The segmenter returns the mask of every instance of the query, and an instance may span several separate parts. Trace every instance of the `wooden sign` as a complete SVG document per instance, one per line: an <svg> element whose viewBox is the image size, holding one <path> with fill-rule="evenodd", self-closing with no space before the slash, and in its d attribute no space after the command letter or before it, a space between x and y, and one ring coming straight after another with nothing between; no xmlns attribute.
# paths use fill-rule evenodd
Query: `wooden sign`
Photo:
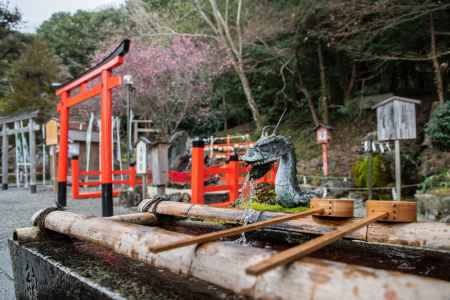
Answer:
<svg viewBox="0 0 450 300"><path fill-rule="evenodd" d="M52 119L45 124L45 128L46 136L45 135L46 141L46 145L57 145L58 143L58 123L56 120Z"/></svg>
<svg viewBox="0 0 450 300"><path fill-rule="evenodd" d="M415 105L420 104L420 101L416 100L394 96L389 98L374 106L373 108L377 110L377 132L379 141L415 139L416 137L416 112Z"/></svg>
<svg viewBox="0 0 450 300"><path fill-rule="evenodd" d="M148 143L142 139L140 140L139 140L136 146L136 170L137 174L143 175L147 173L147 147Z"/></svg>
<svg viewBox="0 0 450 300"><path fill-rule="evenodd" d="M168 176L169 170L168 155L169 143L158 143L152 147L151 151L152 175L152 181L153 185L159 186L160 185L167 185L169 180Z"/></svg>

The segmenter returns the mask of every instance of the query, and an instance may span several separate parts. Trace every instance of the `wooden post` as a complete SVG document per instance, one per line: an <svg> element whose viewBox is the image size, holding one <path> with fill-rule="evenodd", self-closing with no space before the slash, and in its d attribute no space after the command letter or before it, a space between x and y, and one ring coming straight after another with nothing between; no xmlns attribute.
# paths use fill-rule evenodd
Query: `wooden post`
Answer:
<svg viewBox="0 0 450 300"><path fill-rule="evenodd" d="M372 152L369 152L368 155L368 173L367 177L368 193L368 199L372 199L372 190L373 182L372 184L373 170L373 157Z"/></svg>
<svg viewBox="0 0 450 300"><path fill-rule="evenodd" d="M20 180L19 176L20 174L19 170L20 160L19 161L20 151L19 146L21 142L18 134L16 130L14 137L15 137L15 143L14 141L15 149L15 167L16 187L19 188L20 186ZM19 129L19 125L17 121L15 122L14 123L14 129Z"/></svg>
<svg viewBox="0 0 450 300"><path fill-rule="evenodd" d="M151 150L152 177L152 184L157 187L157 195L165 195L165 189L168 183L169 164L168 163L168 151L169 145L168 143L160 142L153 146Z"/></svg>
<svg viewBox="0 0 450 300"><path fill-rule="evenodd" d="M113 216L113 195L112 172L112 117L112 91L109 87L109 82L111 81L112 71L108 70L104 70L101 74L102 82L101 101L100 105L101 109L101 127L100 131L101 135L100 140L102 154L101 157L101 171L100 175L102 191L102 216L105 217Z"/></svg>
<svg viewBox="0 0 450 300"><path fill-rule="evenodd" d="M53 192L57 192L57 181L56 176L57 172L56 161L56 147L55 145L51 145L50 148L50 174L53 190Z"/></svg>
<svg viewBox="0 0 450 300"><path fill-rule="evenodd" d="M230 156L230 160L227 166L230 170L230 173L226 174L226 181L230 188L229 193L229 197L228 201L236 201L239 196L239 190L240 186L239 182L240 176L240 162L237 155L235 154L234 154Z"/></svg>
<svg viewBox="0 0 450 300"><path fill-rule="evenodd" d="M136 185L136 167L134 163L130 163L130 165L128 171L128 180L129 188L132 192L133 191Z"/></svg>
<svg viewBox="0 0 450 300"><path fill-rule="evenodd" d="M397 140L395 140L395 167L396 187L396 196L395 200L401 201L401 167L400 148L400 142L397 138Z"/></svg>
<svg viewBox="0 0 450 300"><path fill-rule="evenodd" d="M76 156L71 159L72 178L72 195L73 199L77 199L77 198L79 195L79 183L80 179L79 172L79 160L77 156Z"/></svg>
<svg viewBox="0 0 450 300"><path fill-rule="evenodd" d="M372 152L373 154L372 143L372 139L371 136L368 140L369 145L368 150L368 171L367 178L368 194L368 198L369 200L372 199L372 188L373 184L372 180L373 174L373 157Z"/></svg>
<svg viewBox="0 0 450 300"><path fill-rule="evenodd" d="M2 190L7 190L8 188L8 147L9 149L7 130L7 125L5 122L2 127L2 133L3 131L2 140Z"/></svg>
<svg viewBox="0 0 450 300"><path fill-rule="evenodd" d="M328 143L323 143L322 146L322 151L323 169L323 174L326 178L327 177L329 173L328 168Z"/></svg>
<svg viewBox="0 0 450 300"><path fill-rule="evenodd" d="M34 128L34 122L32 118L30 118L28 124L29 130L30 160L30 192L33 194L37 192L36 183L36 140Z"/></svg>
<svg viewBox="0 0 450 300"><path fill-rule="evenodd" d="M57 207L65 207L67 204L67 189L68 155L68 150L69 128L69 108L64 103L69 96L69 92L64 92L61 97L62 103L59 108L60 116L60 124L59 145L57 179L58 183L57 190Z"/></svg>
<svg viewBox="0 0 450 300"><path fill-rule="evenodd" d="M47 165L46 158L46 150L45 135L46 137L45 131L45 127L43 124L41 131L42 135L42 139L43 143L42 144L42 183L44 187L46 184L46 163Z"/></svg>
<svg viewBox="0 0 450 300"><path fill-rule="evenodd" d="M192 192L191 201L194 204L204 204L204 177L205 173L204 160L204 143L201 139L193 141L192 150L192 162L191 185L191 194Z"/></svg>

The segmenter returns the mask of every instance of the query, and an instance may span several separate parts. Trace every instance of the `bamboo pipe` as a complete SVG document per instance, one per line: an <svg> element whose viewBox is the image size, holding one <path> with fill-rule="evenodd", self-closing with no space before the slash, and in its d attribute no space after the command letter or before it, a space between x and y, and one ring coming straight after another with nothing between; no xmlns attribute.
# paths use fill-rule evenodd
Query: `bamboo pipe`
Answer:
<svg viewBox="0 0 450 300"><path fill-rule="evenodd" d="M366 218L362 219L355 223L346 225L332 232L323 235L300 245L281 252L246 269L247 274L256 276L266 272L278 266L286 264L301 258L309 254L334 242L350 232L358 229L388 216L389 212L382 212Z"/></svg>
<svg viewBox="0 0 450 300"><path fill-rule="evenodd" d="M154 214L147 212L143 212L145 213L138 213L119 215L104 218L106 219L115 221L128 223L142 225L153 225L157 223L157 218Z"/></svg>
<svg viewBox="0 0 450 300"><path fill-rule="evenodd" d="M214 241L223 238L236 235L247 232L252 231L271 225L276 224L290 220L314 214L322 214L325 210L322 208L318 208L316 209L311 209L307 211L292 214L285 216L276 217L272 219L267 220L258 222L252 224L219 231L205 234L203 235L191 237L184 240L168 243L161 245L157 245L153 247L150 247L150 251L154 253L158 253L195 244L199 244Z"/></svg>
<svg viewBox="0 0 450 300"><path fill-rule="evenodd" d="M344 237L355 240L404 246L421 247L429 249L450 251L450 239L448 239L448 225L444 223L428 222L406 223L402 224L382 223L378 222L370 225L367 229L353 231ZM154 210L156 214L187 218L218 221L230 223L240 223L245 215L245 211L240 209L230 208L220 208L203 205L199 205L169 201L163 201L158 204ZM335 229L339 226L350 224L357 222L360 218L351 218L343 220L326 220L319 218L308 216L308 217L292 220L279 224L271 225L270 228L280 230L311 234L323 234L331 231ZM275 212L263 212L260 216L260 220L264 220L288 214ZM144 199L143 201L151 201L148 199Z"/></svg>
<svg viewBox="0 0 450 300"><path fill-rule="evenodd" d="M37 241L37 240L41 239L42 236L42 232L39 227L35 226L31 226L33 227L17 228L13 233L13 240L23 242Z"/></svg>
<svg viewBox="0 0 450 300"><path fill-rule="evenodd" d="M132 214L120 215L104 218L112 221L121 222L140 225L153 225L157 222L157 218L154 214L150 213L136 213ZM15 229L13 233L13 240L23 242L36 241L42 239L45 235L43 231L37 226L28 227L20 228ZM84 218L88 218L85 215Z"/></svg>

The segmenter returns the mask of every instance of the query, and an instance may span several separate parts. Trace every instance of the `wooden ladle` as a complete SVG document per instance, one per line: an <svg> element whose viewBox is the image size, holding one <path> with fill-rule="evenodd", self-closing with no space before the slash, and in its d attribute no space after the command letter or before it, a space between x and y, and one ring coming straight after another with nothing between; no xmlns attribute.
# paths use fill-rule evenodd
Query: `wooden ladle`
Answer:
<svg viewBox="0 0 450 300"><path fill-rule="evenodd" d="M416 202L392 201L367 201L367 217L350 224L340 227L334 231L328 233L300 245L278 253L269 258L247 268L246 270L247 274L258 276L278 266L286 264L299 259L325 246L334 242L349 233L377 221L394 222L416 222ZM311 202L311 207L323 207L327 205L329 208L331 203L339 200L321 199L313 199ZM328 216L333 216L332 210Z"/></svg>

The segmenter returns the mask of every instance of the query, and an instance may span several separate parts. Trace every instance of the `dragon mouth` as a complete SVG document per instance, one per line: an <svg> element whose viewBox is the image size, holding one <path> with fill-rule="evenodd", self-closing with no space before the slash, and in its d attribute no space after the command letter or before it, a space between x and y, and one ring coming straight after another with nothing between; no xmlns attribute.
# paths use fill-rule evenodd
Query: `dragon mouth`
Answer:
<svg viewBox="0 0 450 300"><path fill-rule="evenodd" d="M258 161L250 163L249 164L251 167L249 174L250 178L254 180L258 179L262 177L271 169L273 165L276 160L271 160L269 161Z"/></svg>

